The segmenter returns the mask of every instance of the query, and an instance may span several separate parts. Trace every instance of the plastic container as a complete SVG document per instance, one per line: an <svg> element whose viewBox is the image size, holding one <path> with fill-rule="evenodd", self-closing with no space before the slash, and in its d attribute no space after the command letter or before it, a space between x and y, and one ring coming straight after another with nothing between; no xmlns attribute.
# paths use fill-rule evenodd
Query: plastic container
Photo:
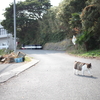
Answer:
<svg viewBox="0 0 100 100"><path fill-rule="evenodd" d="M18 63L23 62L23 58L16 58L14 59L16 63Z"/></svg>

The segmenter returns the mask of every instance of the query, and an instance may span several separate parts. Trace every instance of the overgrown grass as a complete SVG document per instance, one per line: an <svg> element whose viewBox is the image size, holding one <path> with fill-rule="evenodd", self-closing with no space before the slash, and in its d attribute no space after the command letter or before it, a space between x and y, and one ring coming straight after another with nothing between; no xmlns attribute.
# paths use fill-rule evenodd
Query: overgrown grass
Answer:
<svg viewBox="0 0 100 100"><path fill-rule="evenodd" d="M0 55L1 55L5 54L4 50L1 49L0 51Z"/></svg>
<svg viewBox="0 0 100 100"><path fill-rule="evenodd" d="M0 55L11 54L9 53L13 52L13 50L5 49L0 49Z"/></svg>
<svg viewBox="0 0 100 100"><path fill-rule="evenodd" d="M33 58L28 56L25 56L25 62L30 62Z"/></svg>
<svg viewBox="0 0 100 100"><path fill-rule="evenodd" d="M99 57L100 59L100 50L94 50L86 52L87 51L73 50L75 51L71 51L68 53L73 54L77 56L86 57L94 57L92 58Z"/></svg>
<svg viewBox="0 0 100 100"><path fill-rule="evenodd" d="M91 50L93 51L84 52L83 54L79 54L80 56L87 57L100 57L100 50Z"/></svg>

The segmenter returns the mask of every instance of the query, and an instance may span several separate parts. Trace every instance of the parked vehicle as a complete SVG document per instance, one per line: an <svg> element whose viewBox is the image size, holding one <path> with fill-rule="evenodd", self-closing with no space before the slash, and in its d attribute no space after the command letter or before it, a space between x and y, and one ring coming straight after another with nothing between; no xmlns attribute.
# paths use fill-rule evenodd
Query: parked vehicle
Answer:
<svg viewBox="0 0 100 100"><path fill-rule="evenodd" d="M22 49L42 49L42 46L40 45L26 45L22 47L20 48Z"/></svg>

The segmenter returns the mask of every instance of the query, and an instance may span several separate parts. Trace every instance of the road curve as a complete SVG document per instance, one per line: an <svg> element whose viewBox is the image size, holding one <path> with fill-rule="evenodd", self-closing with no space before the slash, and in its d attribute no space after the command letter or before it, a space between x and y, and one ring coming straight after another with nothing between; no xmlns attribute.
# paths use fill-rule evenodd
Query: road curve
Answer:
<svg viewBox="0 0 100 100"><path fill-rule="evenodd" d="M30 56L34 58L39 60L39 63L22 73L16 77L12 78L12 79L5 83L0 84L0 100L100 100L100 73L99 69L100 65L100 61L99 60L91 59L87 59L76 57L71 56L66 53L67 52L59 51L41 50L23 50L22 52L26 53ZM92 63L92 67L91 71L93 75L93 77L90 77L86 71L85 76L82 76L80 71L80 75L77 76L73 74L73 67L74 61L80 61L90 63Z"/></svg>

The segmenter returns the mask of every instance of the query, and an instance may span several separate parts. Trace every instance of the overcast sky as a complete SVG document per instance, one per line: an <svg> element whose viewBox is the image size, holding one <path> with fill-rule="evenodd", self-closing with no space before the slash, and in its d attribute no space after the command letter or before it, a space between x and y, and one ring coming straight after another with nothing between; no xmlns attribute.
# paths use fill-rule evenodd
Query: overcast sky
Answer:
<svg viewBox="0 0 100 100"><path fill-rule="evenodd" d="M2 0L2 2L0 4L0 20L4 19L4 16L2 15L5 11L5 8L10 6L8 5L10 4L15 0ZM63 0L50 0L52 5L54 6L58 6L58 4ZM16 2L19 1L26 1L24 0L16 0Z"/></svg>

